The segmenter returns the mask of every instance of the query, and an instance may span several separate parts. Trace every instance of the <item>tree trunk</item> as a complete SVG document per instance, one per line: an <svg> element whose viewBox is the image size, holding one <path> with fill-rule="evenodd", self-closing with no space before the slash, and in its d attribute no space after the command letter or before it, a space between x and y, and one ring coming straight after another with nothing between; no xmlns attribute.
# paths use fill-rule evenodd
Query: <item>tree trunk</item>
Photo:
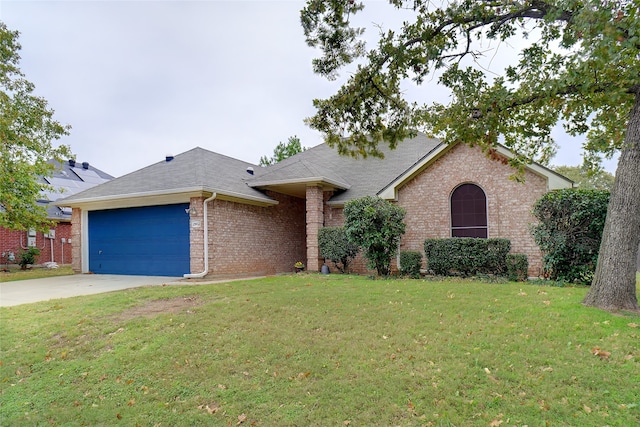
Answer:
<svg viewBox="0 0 640 427"><path fill-rule="evenodd" d="M595 275L589 292L583 301L585 305L610 310L639 310L636 292L636 262L640 239L640 90L637 90L618 164L614 185L611 195L601 243Z"/></svg>

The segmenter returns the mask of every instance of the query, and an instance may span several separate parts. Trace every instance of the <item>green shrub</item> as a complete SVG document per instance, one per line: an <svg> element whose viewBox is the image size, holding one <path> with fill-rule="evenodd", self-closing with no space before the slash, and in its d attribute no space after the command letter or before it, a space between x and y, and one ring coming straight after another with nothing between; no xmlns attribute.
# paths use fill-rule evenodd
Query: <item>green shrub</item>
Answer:
<svg viewBox="0 0 640 427"><path fill-rule="evenodd" d="M526 281L528 276L528 257L524 254L508 254L506 257L506 261L507 275L509 280L514 281Z"/></svg>
<svg viewBox="0 0 640 427"><path fill-rule="evenodd" d="M26 250L22 250L17 257L19 258L18 263L22 270L26 270L28 265L32 265L36 263L36 259L40 254L40 249L33 247L31 247Z"/></svg>
<svg viewBox="0 0 640 427"><path fill-rule="evenodd" d="M362 198L352 200L346 203L344 208L345 222L344 226L349 240L362 249L364 256L368 262L368 267L375 269L380 276L389 276L391 260L396 253L401 236L405 231L405 225L403 221L405 214L404 209L378 197L367 196Z"/></svg>
<svg viewBox="0 0 640 427"><path fill-rule="evenodd" d="M544 195L534 204L533 215L540 221L530 229L535 241L543 253L543 263L545 271L551 279L584 284L590 284L595 270L609 199L609 192L602 190L572 189L550 191Z"/></svg>
<svg viewBox="0 0 640 427"><path fill-rule="evenodd" d="M333 261L340 272L344 273L349 271L348 268L350 263L357 254L359 250L358 246L348 240L344 227L324 227L319 230L318 237L318 241L320 256Z"/></svg>
<svg viewBox="0 0 640 427"><path fill-rule="evenodd" d="M401 275L416 278L420 278L420 271L422 260L422 254L417 251L400 251L400 271Z"/></svg>
<svg viewBox="0 0 640 427"><path fill-rule="evenodd" d="M510 249L510 241L506 239L455 238L448 238L444 239L427 239L424 244L427 261L428 269L439 275L453 275L457 274L467 276L482 274L492 274L501 275L506 273L506 256Z"/></svg>

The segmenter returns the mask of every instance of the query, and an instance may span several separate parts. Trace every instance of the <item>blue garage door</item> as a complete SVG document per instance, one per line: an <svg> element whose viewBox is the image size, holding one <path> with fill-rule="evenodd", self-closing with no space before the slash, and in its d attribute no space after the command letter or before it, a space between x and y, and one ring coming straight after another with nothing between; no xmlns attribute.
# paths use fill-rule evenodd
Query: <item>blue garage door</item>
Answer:
<svg viewBox="0 0 640 427"><path fill-rule="evenodd" d="M185 210L189 208L188 204L158 206L94 211L88 212L89 268L91 272L103 274L179 276L190 272L189 217Z"/></svg>

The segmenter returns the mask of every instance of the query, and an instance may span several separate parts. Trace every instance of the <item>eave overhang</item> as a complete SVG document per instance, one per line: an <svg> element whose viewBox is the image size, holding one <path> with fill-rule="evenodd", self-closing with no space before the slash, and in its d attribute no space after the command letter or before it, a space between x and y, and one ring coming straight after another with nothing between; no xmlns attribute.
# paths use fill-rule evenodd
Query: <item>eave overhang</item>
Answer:
<svg viewBox="0 0 640 427"><path fill-rule="evenodd" d="M54 205L75 208L80 208L87 211L161 205L183 203L188 203L192 197L209 197L216 192L218 199L231 201L239 203L263 206L271 206L276 205L280 202L266 197L259 197L206 187L191 187L189 188L184 188L114 195L80 198L73 200L68 200L62 199L53 203Z"/></svg>
<svg viewBox="0 0 640 427"><path fill-rule="evenodd" d="M350 188L350 184L321 176L311 177L291 179L282 180L264 181L253 183L247 183L250 187L262 190L268 190L301 198L306 198L306 188L312 186L321 186L327 190L346 190Z"/></svg>

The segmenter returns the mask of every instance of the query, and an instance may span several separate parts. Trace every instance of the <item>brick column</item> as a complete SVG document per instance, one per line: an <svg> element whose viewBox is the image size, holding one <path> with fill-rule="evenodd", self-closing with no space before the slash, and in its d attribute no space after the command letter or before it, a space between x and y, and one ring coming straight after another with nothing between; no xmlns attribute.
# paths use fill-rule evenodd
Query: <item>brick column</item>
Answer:
<svg viewBox="0 0 640 427"><path fill-rule="evenodd" d="M324 222L323 205L323 188L320 186L308 186L306 189L306 234L307 256L307 271L320 271L323 261L319 254L318 239L318 230L323 227Z"/></svg>
<svg viewBox="0 0 640 427"><path fill-rule="evenodd" d="M82 216L82 210L78 208L72 208L71 225L71 250L72 268L75 273L80 273L83 271L82 260L82 224L81 220Z"/></svg>
<svg viewBox="0 0 640 427"><path fill-rule="evenodd" d="M204 218L203 205L204 197L191 197L190 202L189 225L190 247L190 272L194 274L202 272L204 268Z"/></svg>

